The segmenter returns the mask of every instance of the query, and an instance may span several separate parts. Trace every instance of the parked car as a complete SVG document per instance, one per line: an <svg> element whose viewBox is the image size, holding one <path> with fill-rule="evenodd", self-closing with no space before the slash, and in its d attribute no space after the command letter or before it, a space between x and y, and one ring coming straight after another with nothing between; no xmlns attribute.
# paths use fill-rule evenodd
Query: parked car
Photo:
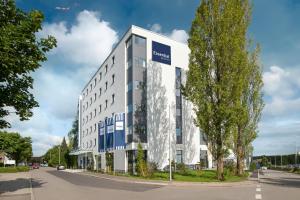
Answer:
<svg viewBox="0 0 300 200"><path fill-rule="evenodd" d="M39 169L39 164L37 163L33 163L32 168L33 169Z"/></svg>
<svg viewBox="0 0 300 200"><path fill-rule="evenodd" d="M66 168L62 165L58 165L57 168L57 170L64 170Z"/></svg>

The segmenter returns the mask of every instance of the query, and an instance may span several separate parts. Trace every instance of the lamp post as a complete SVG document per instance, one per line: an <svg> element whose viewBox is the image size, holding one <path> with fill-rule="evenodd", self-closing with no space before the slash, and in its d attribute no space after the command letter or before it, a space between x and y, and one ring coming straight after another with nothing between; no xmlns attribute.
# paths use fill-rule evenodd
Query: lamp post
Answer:
<svg viewBox="0 0 300 200"><path fill-rule="evenodd" d="M171 129L170 120L170 115L171 117L170 112L170 104L169 107L169 181L172 181L172 173L171 158L171 132L170 127Z"/></svg>

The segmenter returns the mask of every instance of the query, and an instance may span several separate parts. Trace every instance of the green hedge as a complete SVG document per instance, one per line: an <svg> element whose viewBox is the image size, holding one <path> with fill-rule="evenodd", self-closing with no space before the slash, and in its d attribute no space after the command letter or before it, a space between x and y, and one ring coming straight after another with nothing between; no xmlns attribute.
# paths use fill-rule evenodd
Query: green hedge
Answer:
<svg viewBox="0 0 300 200"><path fill-rule="evenodd" d="M29 167L25 166L19 166L17 167L0 167L0 173L10 173L21 172L25 172L29 171Z"/></svg>

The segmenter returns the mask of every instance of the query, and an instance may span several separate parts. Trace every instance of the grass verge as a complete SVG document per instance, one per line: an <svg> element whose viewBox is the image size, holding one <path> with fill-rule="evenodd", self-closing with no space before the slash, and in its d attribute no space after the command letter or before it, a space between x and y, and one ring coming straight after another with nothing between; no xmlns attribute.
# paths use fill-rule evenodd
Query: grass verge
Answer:
<svg viewBox="0 0 300 200"><path fill-rule="evenodd" d="M232 174L226 174L225 177L225 181L218 181L216 171L212 170L203 170L199 171L193 170L189 170L183 173L178 172L174 173L173 174L172 180L182 182L237 182L246 180L249 175L247 171L243 176L236 176ZM140 179L151 180L155 180L168 181L169 179L169 172L154 172L152 176L148 177L143 177L135 175L123 174L114 174L117 176L122 176Z"/></svg>
<svg viewBox="0 0 300 200"><path fill-rule="evenodd" d="M19 166L17 167L0 167L0 173L12 173L21 172L25 172L29 171L29 167L25 166Z"/></svg>

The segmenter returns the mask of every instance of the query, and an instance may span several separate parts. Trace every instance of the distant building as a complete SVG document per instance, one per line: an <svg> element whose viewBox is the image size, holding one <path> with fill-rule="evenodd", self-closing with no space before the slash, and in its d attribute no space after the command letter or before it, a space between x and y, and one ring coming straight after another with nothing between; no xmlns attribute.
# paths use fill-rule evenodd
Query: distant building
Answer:
<svg viewBox="0 0 300 200"><path fill-rule="evenodd" d="M78 151L71 153L78 155L78 165L83 168L88 167L106 170L105 152L110 152L113 158L114 171L128 172L134 169L138 143L142 144L148 162L155 162L161 170L169 164L169 145L171 145L171 159L178 163L182 163L193 166L201 162L203 166L212 167L212 157L207 147L206 138L194 124L194 114L192 104L183 98L180 89L186 78L185 76L188 66L190 50L186 44L175 41L165 36L132 25L83 89L79 97L79 136Z"/></svg>
<svg viewBox="0 0 300 200"><path fill-rule="evenodd" d="M6 166L7 165L16 165L16 161L11 159L6 155L8 154L3 151L1 151L0 154L0 165Z"/></svg>

